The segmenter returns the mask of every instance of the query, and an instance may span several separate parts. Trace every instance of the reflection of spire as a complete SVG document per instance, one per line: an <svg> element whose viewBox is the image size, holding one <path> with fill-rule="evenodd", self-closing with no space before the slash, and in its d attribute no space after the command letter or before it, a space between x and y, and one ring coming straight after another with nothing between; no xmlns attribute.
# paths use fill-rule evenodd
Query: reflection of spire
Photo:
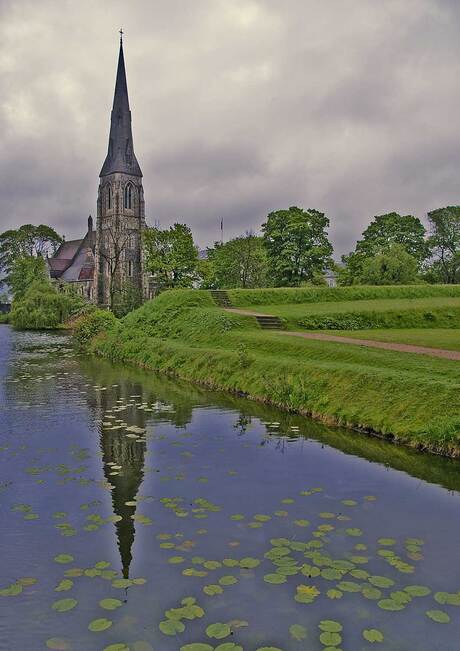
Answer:
<svg viewBox="0 0 460 651"><path fill-rule="evenodd" d="M126 505L126 502L134 502L143 478L144 460L146 445L143 443L127 437L124 430L103 430L101 437L101 444L104 466L104 473L107 480L113 487L111 492L114 514L122 518L115 524L122 565L123 577L128 579L130 565L132 558L132 550L135 534L135 526L134 521L131 517L135 512L135 506ZM115 472L113 466L107 464L114 464L122 467L118 475L109 474Z"/></svg>

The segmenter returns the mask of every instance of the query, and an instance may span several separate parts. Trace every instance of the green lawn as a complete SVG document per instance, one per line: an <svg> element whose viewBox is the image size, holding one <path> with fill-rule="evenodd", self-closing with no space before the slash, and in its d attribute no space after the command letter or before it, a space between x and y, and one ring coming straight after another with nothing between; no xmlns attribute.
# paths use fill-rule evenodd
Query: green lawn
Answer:
<svg viewBox="0 0 460 651"><path fill-rule="evenodd" d="M326 314L352 312L366 312L371 311L383 312L391 310L426 309L427 310L448 307L460 307L460 297L429 297L425 298L403 299L405 298L330 302L309 303L301 304L257 305L244 306L247 310L280 316L289 321L296 321L308 314Z"/></svg>
<svg viewBox="0 0 460 651"><path fill-rule="evenodd" d="M460 350L460 329L432 328L421 328L417 329L377 329L354 331L329 331L330 334L339 335L356 338L369 339L378 341L410 344L456 351Z"/></svg>
<svg viewBox="0 0 460 651"><path fill-rule="evenodd" d="M226 312L215 305L208 291L183 290L165 293L130 314L95 340L92 347L93 351L114 361L127 362L207 385L213 388L241 393L288 410L312 415L325 421L373 431L411 445L453 455L460 454L460 365L456 361L338 343L300 339L259 329L254 318Z"/></svg>

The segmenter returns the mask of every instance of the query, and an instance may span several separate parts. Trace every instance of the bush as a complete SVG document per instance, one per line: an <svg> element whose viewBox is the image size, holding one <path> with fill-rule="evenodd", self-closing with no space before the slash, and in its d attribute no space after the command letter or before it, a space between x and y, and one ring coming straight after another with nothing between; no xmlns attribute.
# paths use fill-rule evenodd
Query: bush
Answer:
<svg viewBox="0 0 460 651"><path fill-rule="evenodd" d="M76 343L80 350L87 350L92 339L102 332L111 329L117 323L117 319L112 312L95 308L83 315L76 321L73 332L73 336Z"/></svg>
<svg viewBox="0 0 460 651"><path fill-rule="evenodd" d="M426 311L421 308L411 308L413 309L398 310L351 312L346 312L308 315L299 320L299 325L303 328L314 330L364 330L376 328L456 328L460 322L460 308L442 308Z"/></svg>
<svg viewBox="0 0 460 651"><path fill-rule="evenodd" d="M48 281L38 280L31 284L20 298L16 298L13 302L9 320L15 329L49 329L58 328L84 305L84 301L76 295L58 292Z"/></svg>

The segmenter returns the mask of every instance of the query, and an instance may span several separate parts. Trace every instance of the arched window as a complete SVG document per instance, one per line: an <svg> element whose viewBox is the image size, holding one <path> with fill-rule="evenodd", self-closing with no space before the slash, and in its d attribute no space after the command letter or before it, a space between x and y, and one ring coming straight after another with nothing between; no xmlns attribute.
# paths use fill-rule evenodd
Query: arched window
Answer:
<svg viewBox="0 0 460 651"><path fill-rule="evenodd" d="M132 186L129 182L125 187L124 194L124 208L127 209L132 209L133 205L133 190Z"/></svg>
<svg viewBox="0 0 460 651"><path fill-rule="evenodd" d="M128 276L131 277L133 276L133 262L134 261L130 260L128 262Z"/></svg>
<svg viewBox="0 0 460 651"><path fill-rule="evenodd" d="M109 211L112 207L112 195L111 188L112 187L108 186L107 191L107 208Z"/></svg>

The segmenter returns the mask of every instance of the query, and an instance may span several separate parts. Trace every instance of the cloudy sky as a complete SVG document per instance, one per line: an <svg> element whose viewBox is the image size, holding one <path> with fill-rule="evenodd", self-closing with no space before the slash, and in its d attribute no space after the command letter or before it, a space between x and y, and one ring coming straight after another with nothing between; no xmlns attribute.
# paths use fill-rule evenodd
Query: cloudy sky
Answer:
<svg viewBox="0 0 460 651"><path fill-rule="evenodd" d="M125 52L136 155L143 170L147 220L166 226L178 220L188 223L201 247L218 238L221 216L227 237L258 228L269 211L293 205L325 210L331 221L330 235L338 255L349 250L372 216L394 210L423 217L428 210L444 205L460 203L460 3L456 0L78 0L0 0L0 214L2 230L25 223L49 223L69 239L83 235L88 213L95 215L98 177L106 152L118 48L118 28L125 30Z"/></svg>

